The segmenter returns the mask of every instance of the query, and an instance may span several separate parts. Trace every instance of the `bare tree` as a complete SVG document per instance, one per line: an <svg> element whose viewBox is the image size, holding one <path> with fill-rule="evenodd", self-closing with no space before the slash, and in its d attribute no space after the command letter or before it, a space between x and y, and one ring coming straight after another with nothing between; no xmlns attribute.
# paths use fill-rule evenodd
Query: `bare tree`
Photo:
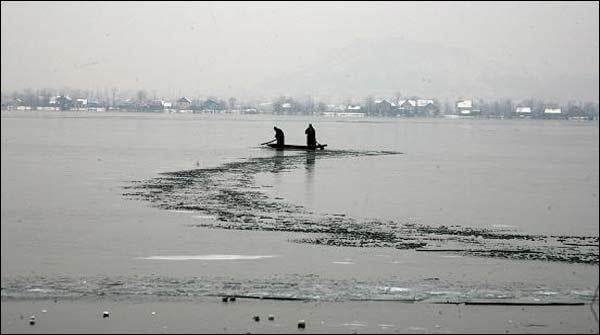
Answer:
<svg viewBox="0 0 600 335"><path fill-rule="evenodd" d="M147 100L147 94L145 90L139 90L136 95L137 99L138 102L141 103Z"/></svg>
<svg viewBox="0 0 600 335"><path fill-rule="evenodd" d="M228 106L230 110L232 110L236 107L237 101L238 100L234 97L230 97L228 100Z"/></svg>
<svg viewBox="0 0 600 335"><path fill-rule="evenodd" d="M393 101L397 106L402 97L402 95L400 91L397 91L394 95L394 100L396 101Z"/></svg>
<svg viewBox="0 0 600 335"><path fill-rule="evenodd" d="M111 91L112 91L112 107L114 108L116 104L115 98L117 90L117 89L113 87Z"/></svg>
<svg viewBox="0 0 600 335"><path fill-rule="evenodd" d="M370 95L366 97L364 101L365 108L367 115L371 116L374 115L375 111L375 101L373 96L371 95Z"/></svg>

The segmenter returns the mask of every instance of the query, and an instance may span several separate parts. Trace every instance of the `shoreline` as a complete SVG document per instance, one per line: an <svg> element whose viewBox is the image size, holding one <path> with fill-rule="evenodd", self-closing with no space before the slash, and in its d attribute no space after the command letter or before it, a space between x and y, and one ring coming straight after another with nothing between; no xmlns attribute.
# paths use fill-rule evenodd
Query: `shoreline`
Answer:
<svg viewBox="0 0 600 335"><path fill-rule="evenodd" d="M571 306L472 306L461 304L412 303L385 301L353 302L280 301L239 298L232 302L223 302L220 297L167 298L143 297L103 298L90 297L86 298L56 300L50 299L34 300L2 299L2 333L195 333L449 333L598 333L598 328L590 304ZM305 330L298 327L299 320L304 320L306 324ZM35 317L35 325L29 325L31 315ZM103 311L109 312L109 317L103 318ZM271 314L275 320L268 320ZM259 321L254 320L255 315L259 317Z"/></svg>

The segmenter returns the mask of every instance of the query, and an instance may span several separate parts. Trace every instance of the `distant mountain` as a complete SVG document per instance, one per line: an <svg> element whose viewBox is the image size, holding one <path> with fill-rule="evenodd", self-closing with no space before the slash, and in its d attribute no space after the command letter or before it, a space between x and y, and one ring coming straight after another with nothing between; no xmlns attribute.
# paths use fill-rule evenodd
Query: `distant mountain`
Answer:
<svg viewBox="0 0 600 335"><path fill-rule="evenodd" d="M360 40L344 48L323 56L321 60L308 66L269 79L262 85L265 90L281 94L306 95L364 96L374 94L391 95L399 91L405 96L435 97L441 100L462 97L506 97L519 98L534 97L560 100L568 98L598 100L598 73L585 76L551 74L547 71L537 73L520 64L509 64L497 60L495 55L478 56L463 49L434 44L420 43L399 38L382 38L370 40Z"/></svg>

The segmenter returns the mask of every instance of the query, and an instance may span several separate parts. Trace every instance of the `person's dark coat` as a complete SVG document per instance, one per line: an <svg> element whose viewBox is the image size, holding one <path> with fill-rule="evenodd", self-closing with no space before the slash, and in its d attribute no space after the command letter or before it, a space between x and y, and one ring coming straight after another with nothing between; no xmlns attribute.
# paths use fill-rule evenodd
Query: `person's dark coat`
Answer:
<svg viewBox="0 0 600 335"><path fill-rule="evenodd" d="M305 131L306 136L307 134L307 145L310 146L316 146L316 134L315 130L312 126L312 124L309 124L309 126Z"/></svg>
<svg viewBox="0 0 600 335"><path fill-rule="evenodd" d="M284 144L284 132L280 129L276 127L274 127L275 132L276 144L279 146L283 146Z"/></svg>

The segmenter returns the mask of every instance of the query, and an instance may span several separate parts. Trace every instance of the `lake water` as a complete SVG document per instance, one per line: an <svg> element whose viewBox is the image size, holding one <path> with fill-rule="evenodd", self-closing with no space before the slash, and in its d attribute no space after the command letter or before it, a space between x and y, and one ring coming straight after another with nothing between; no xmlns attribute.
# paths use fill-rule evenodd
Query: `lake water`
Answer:
<svg viewBox="0 0 600 335"><path fill-rule="evenodd" d="M598 282L599 145L598 122L522 120L364 119L180 114L47 112L2 112L1 188L2 298L39 298L92 295L192 296L196 295L229 294L339 300L356 299L508 299L540 301L590 301ZM451 236L453 245L486 246L490 240L502 247L519 248L529 239L497 237L496 231L532 237L539 245L523 259L511 257L513 249L495 254L419 252L417 247L400 247L397 242L406 238L405 227L416 227L410 241L425 241L424 247L446 247L444 237ZM286 131L286 143L305 144L304 130L310 121L316 129L318 142L329 144L324 153L278 152L258 145L274 138L274 124ZM551 237L559 240L556 249L542 249ZM369 225L359 238L348 231ZM333 235L315 242L315 232ZM455 227L453 232L434 230L441 226ZM392 230L394 239L378 238ZM369 248L350 247L363 241ZM260 217L251 213L254 205ZM322 224L323 230L310 230Z"/></svg>

